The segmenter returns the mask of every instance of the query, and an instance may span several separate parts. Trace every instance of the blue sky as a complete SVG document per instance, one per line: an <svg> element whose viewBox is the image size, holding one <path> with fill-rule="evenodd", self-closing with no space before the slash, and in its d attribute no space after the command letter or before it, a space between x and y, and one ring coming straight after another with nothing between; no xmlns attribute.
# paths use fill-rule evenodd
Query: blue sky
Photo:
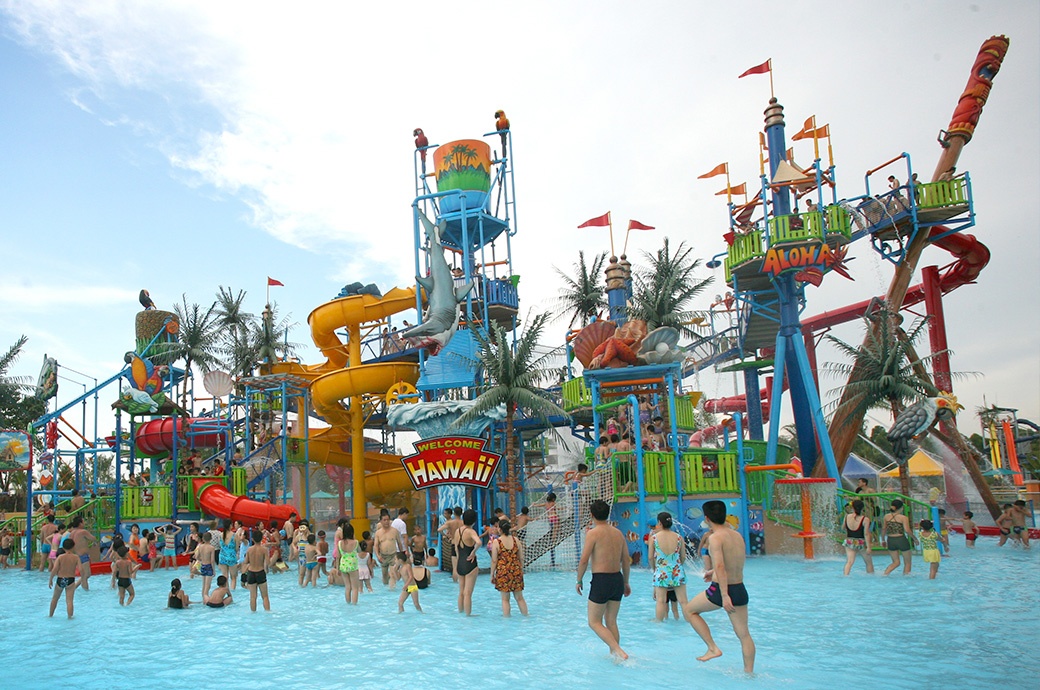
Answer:
<svg viewBox="0 0 1040 690"><path fill-rule="evenodd" d="M259 314L267 275L286 283L272 295L300 326L293 334L307 362L319 360L305 326L307 313L354 279L390 287L411 284L412 128L423 127L434 143L476 137L492 129L493 111L503 107L513 121L519 230L514 246L524 308L545 309L557 287L551 266L568 267L578 252L607 249L605 234L575 230L576 224L604 212L658 226L658 232L633 235L630 255L655 248L662 235L688 242L706 259L721 250L726 211L716 192L723 183L695 177L728 160L736 182L757 180L756 139L768 93L767 77L735 78L741 71L772 56L778 97L788 110L789 135L810 114L832 127L841 196L862 194L862 171L907 150L926 179L939 153L934 136L947 124L980 43L993 33L1008 33L1012 45L976 134L958 166L973 173L979 236L994 253L978 284L948 295L946 306L954 369L984 374L956 386L969 410L987 399L1040 417L1040 329L1035 314L1039 296L1040 231L1032 202L1040 185L1039 9L1035 1L874 3L868 12L839 3L807 2L781 10L770 4L633 3L524 3L523 7L422 3L350 8L340 3L315 3L287 12L284 3L67 3L6 1L0 7L0 221L5 259L0 286L0 341L5 347L23 333L31 339L14 372L35 376L45 351L67 366L103 380L116 371L133 343L133 319L142 286L166 309L187 293L189 301L208 302L220 284L249 291L248 308ZM852 284L833 276L809 297L808 315L884 292L892 271L865 247L856 247ZM702 382L708 397L733 394L730 376L706 376ZM948 256L930 248L921 265L949 263ZM854 324L835 331L847 340L860 338ZM79 385L64 383L63 398Z"/></svg>

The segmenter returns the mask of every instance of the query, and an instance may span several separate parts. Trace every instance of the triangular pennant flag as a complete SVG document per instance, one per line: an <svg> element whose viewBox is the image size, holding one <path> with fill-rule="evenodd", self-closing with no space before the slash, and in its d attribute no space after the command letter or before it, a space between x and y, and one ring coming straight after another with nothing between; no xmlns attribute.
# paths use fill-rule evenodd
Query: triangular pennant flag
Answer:
<svg viewBox="0 0 1040 690"><path fill-rule="evenodd" d="M728 163L723 163L718 165L711 170L705 174L699 175L697 179L705 179L724 174L728 174Z"/></svg>

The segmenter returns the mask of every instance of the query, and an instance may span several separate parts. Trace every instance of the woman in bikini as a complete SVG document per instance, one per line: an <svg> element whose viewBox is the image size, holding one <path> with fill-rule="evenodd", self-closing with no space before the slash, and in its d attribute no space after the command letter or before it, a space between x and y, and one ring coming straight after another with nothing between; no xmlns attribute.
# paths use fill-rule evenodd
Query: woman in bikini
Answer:
<svg viewBox="0 0 1040 690"><path fill-rule="evenodd" d="M886 541L886 547L892 559L892 563L884 570L884 576L888 575L899 566L901 555L904 565L903 574L907 575L911 573L912 551L911 540L916 543L916 538L913 534L908 518L902 513L903 503L900 499L891 501L889 513L884 516L882 530L883 537Z"/></svg>
<svg viewBox="0 0 1040 690"><path fill-rule="evenodd" d="M460 614L464 612L467 616L471 615L472 605L472 595L478 574L477 551L482 544L480 537L473 527L476 523L477 517L476 510L468 509L462 514L463 527L457 531L454 540L457 557L456 569L459 585L458 608Z"/></svg>
<svg viewBox="0 0 1040 690"><path fill-rule="evenodd" d="M844 568L844 576L849 575L856 559L857 554L861 556L865 564L867 574L873 574L874 570L871 552L872 547L870 530L871 520L864 515L864 501L857 499L852 502L853 513L845 513L844 523L846 537L843 543L847 558Z"/></svg>
<svg viewBox="0 0 1040 690"><path fill-rule="evenodd" d="M687 603L686 578L684 567L686 552L683 538L672 530L673 519L669 512L662 512L658 514L656 529L650 538L649 549L654 565L653 583L654 587L655 613L657 622L662 622L667 619L670 594L674 597L680 608L684 611Z"/></svg>

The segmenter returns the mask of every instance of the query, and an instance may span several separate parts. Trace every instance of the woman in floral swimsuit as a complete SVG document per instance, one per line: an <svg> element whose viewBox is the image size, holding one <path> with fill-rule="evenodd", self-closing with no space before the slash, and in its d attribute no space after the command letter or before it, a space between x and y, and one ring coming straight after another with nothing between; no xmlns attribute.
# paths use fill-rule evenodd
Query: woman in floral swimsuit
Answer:
<svg viewBox="0 0 1040 690"><path fill-rule="evenodd" d="M507 520L499 519L498 528L501 536L492 542L491 580L494 586L501 593L503 616L509 618L511 609L510 600L511 592L515 599L521 614L527 617L528 609L523 593L524 586L523 569L523 547L521 542L511 534L511 524Z"/></svg>
<svg viewBox="0 0 1040 690"><path fill-rule="evenodd" d="M685 546L683 538L671 529L673 522L672 516L667 512L660 512L658 516L656 530L650 539L650 551L654 560L654 571L653 578L656 618L658 622L664 621L668 614L669 593L674 591L674 596L684 611L687 602L686 583L686 576L683 565L685 561Z"/></svg>

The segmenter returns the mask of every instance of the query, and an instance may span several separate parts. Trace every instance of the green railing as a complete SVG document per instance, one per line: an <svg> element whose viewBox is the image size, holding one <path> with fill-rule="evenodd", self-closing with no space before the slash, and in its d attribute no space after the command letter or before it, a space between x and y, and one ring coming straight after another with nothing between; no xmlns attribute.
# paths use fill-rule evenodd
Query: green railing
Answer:
<svg viewBox="0 0 1040 690"><path fill-rule="evenodd" d="M685 495L696 494L739 493L740 489L736 454L705 449L682 452L680 460L680 479ZM674 453L663 451L645 451L643 455L644 486L646 494L659 495L677 495ZM631 451L613 453L613 471L615 496L636 496L638 491L635 453Z"/></svg>
<svg viewBox="0 0 1040 690"><path fill-rule="evenodd" d="M122 488L121 519L136 519L157 518L168 519L172 514L172 500L170 487L165 485L150 485L152 486L129 487Z"/></svg>
<svg viewBox="0 0 1040 690"><path fill-rule="evenodd" d="M810 239L824 239L824 231L823 214L818 211L807 212L808 213L782 215L774 217L769 220L770 238L770 244L773 245L791 242L803 242Z"/></svg>
<svg viewBox="0 0 1040 690"><path fill-rule="evenodd" d="M872 536L873 550L878 551L884 550L881 546L881 526L884 516L889 513L891 502L897 499L903 502L902 514L906 515L913 530L919 530L919 524L921 519L932 519L932 507L927 503L893 492L881 493L859 494L839 488L838 495L843 506L850 506L853 500L863 500L865 504L864 513L871 521L870 529ZM843 540L844 529L840 523L834 527ZM840 516L842 520L846 514L842 512Z"/></svg>
<svg viewBox="0 0 1040 690"><path fill-rule="evenodd" d="M968 204L968 190L966 178L960 177L955 179L915 185L918 209L923 210Z"/></svg>
<svg viewBox="0 0 1040 690"><path fill-rule="evenodd" d="M208 482L215 483L227 488L228 484L228 478L223 475L219 476L205 475L178 475L177 488L177 504L178 510L192 512L199 510L195 495L193 479L204 479Z"/></svg>
<svg viewBox="0 0 1040 690"><path fill-rule="evenodd" d="M246 495L248 490L247 485L248 481L246 469L242 468L236 467L231 469L229 490L233 495L240 496Z"/></svg>
<svg viewBox="0 0 1040 690"><path fill-rule="evenodd" d="M838 205L834 204L826 207L825 211L826 215L826 231L830 234L839 234L843 236L847 239L851 239L852 231L852 219L849 213L845 209Z"/></svg>
<svg viewBox="0 0 1040 690"><path fill-rule="evenodd" d="M575 409L592 406L592 397L591 392L585 384L583 377L577 377L564 382L562 386L562 391L563 407L565 411L571 411Z"/></svg>
<svg viewBox="0 0 1040 690"><path fill-rule="evenodd" d="M764 256L765 251L762 232L758 229L749 233L736 235L732 244L727 248L727 257L724 263L726 280L730 281L732 269L755 258Z"/></svg>
<svg viewBox="0 0 1040 690"><path fill-rule="evenodd" d="M683 430L696 430L697 428L695 413L695 408L690 398L685 396L676 396L674 400L675 418L677 428Z"/></svg>

